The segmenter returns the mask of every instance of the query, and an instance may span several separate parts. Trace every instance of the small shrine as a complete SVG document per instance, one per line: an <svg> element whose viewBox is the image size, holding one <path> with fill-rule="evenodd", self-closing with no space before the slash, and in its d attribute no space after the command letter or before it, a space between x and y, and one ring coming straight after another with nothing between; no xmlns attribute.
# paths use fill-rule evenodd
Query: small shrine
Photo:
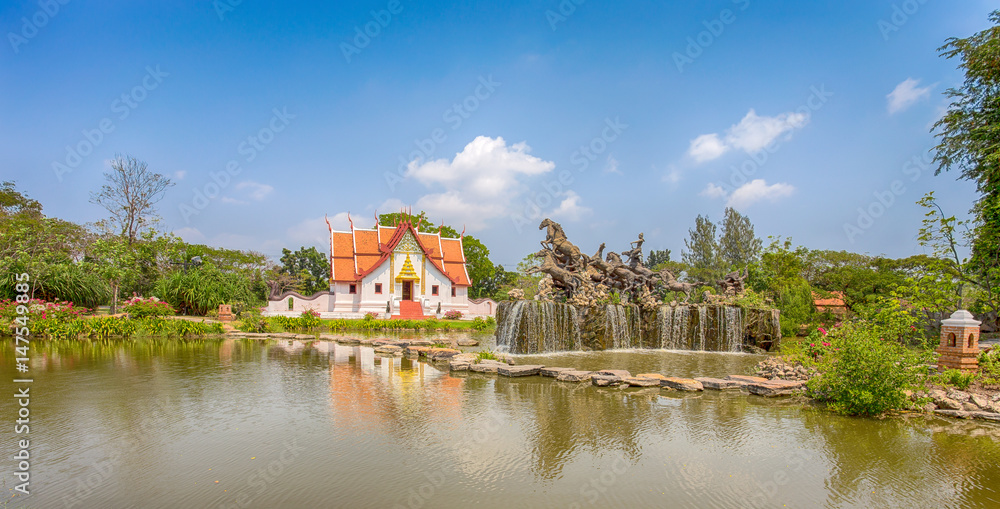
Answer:
<svg viewBox="0 0 1000 509"><path fill-rule="evenodd" d="M941 342L936 351L940 354L938 365L939 370L956 369L966 372L974 372L978 370L979 342L981 321L976 320L968 310L958 310L949 317L941 322Z"/></svg>

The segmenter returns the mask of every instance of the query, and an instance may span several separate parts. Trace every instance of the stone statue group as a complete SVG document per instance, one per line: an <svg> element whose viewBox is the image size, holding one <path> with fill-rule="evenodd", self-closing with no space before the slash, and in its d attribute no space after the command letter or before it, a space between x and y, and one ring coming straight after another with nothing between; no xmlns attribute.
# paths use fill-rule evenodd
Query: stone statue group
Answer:
<svg viewBox="0 0 1000 509"><path fill-rule="evenodd" d="M552 287L563 290L571 301L582 304L593 304L593 298L600 298L600 293L605 289L631 296L634 301L653 303L657 300L653 296L661 292L682 292L685 296L684 302L689 302L694 288L711 284L707 282L682 283L667 269L654 271L644 266L642 248L644 241L642 232L630 245L630 249L619 254L614 252L603 253L606 247L603 242L594 255L588 256L568 239L560 224L546 218L541 222L539 229L546 229L546 238L541 243L542 249L534 255L542 260L541 265L530 269L531 273L544 273L551 277ZM733 272L716 283L725 295L737 295L743 292L743 280L748 276Z"/></svg>

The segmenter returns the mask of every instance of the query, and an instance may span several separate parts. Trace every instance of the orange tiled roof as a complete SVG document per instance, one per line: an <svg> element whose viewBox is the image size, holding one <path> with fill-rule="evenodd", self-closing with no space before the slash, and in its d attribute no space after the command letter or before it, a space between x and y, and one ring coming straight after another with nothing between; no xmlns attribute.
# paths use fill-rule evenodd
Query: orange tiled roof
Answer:
<svg viewBox="0 0 1000 509"><path fill-rule="evenodd" d="M394 228L381 226L377 230L361 230L355 229L351 232L332 232L332 281L357 282L386 262L393 249L397 246L407 230L413 233L429 262L457 286L471 286L465 265L461 239L442 239L438 233L418 233L409 222L404 222Z"/></svg>
<svg viewBox="0 0 1000 509"><path fill-rule="evenodd" d="M812 296L813 296L815 306L820 307L829 307L846 306L843 293L841 292L829 292L834 296L830 298L821 298L819 294L813 292Z"/></svg>

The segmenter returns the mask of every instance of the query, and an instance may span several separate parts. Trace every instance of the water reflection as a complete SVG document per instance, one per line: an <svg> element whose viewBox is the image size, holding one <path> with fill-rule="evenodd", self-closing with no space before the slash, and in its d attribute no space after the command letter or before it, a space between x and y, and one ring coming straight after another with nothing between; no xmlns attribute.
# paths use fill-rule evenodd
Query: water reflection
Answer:
<svg viewBox="0 0 1000 509"><path fill-rule="evenodd" d="M38 460L34 465L31 506L124 507L220 506L244 497L247 507L356 507L448 507L476 502L483 507L631 506L706 507L838 506L998 506L999 428L988 424L919 417L878 420L842 418L794 399L770 400L730 392L674 393L653 389L600 388L533 377L512 379L473 373L450 375L446 367L405 358L376 356L371 348L323 341L218 339L205 341L55 342L35 344L32 413ZM612 367L690 376L743 373L758 360L755 356L637 351L524 357L519 360L592 369ZM0 376L13 377L13 349L0 349ZM276 463L292 440L305 450L290 463ZM280 472L265 482L254 474L267 465L280 465ZM83 490L77 481L90 478L96 485ZM4 429L2 438L12 444L12 429Z"/></svg>

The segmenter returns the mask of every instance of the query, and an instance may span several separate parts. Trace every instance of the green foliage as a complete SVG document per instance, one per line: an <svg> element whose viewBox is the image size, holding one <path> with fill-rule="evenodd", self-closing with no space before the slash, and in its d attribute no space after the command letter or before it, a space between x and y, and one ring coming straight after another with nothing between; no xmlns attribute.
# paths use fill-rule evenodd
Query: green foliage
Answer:
<svg viewBox="0 0 1000 509"><path fill-rule="evenodd" d="M485 360L499 360L499 356L495 352L491 351L484 351L477 352L477 362Z"/></svg>
<svg viewBox="0 0 1000 509"><path fill-rule="evenodd" d="M104 316L87 319L88 331L91 336L97 339L107 339L113 337L129 338L134 335L139 326L139 322L125 317Z"/></svg>
<svg viewBox="0 0 1000 509"><path fill-rule="evenodd" d="M956 387L956 388L964 390L968 388L976 377L976 373L966 373L956 369L949 369L939 374L938 379L942 384Z"/></svg>
<svg viewBox="0 0 1000 509"><path fill-rule="evenodd" d="M241 314L241 318L237 325L238 329L244 332L255 333L264 333L271 332L271 328L270 324L266 318L262 317L259 311L255 309L250 309L245 311Z"/></svg>
<svg viewBox="0 0 1000 509"><path fill-rule="evenodd" d="M282 256L280 260L283 272L296 278L298 283L292 287L301 294L308 296L320 291L328 290L330 273L329 261L325 254L321 253L314 247L300 247L297 251L293 252L286 248L282 248Z"/></svg>
<svg viewBox="0 0 1000 509"><path fill-rule="evenodd" d="M978 358L980 371L979 372L980 380L983 385L1000 385L1000 348L994 347L992 349L982 352Z"/></svg>
<svg viewBox="0 0 1000 509"><path fill-rule="evenodd" d="M813 303L812 290L807 281L801 278L795 278L786 282L778 291L777 306L781 312L780 321L783 336L796 336L801 325L810 321L815 311L815 307Z"/></svg>
<svg viewBox="0 0 1000 509"><path fill-rule="evenodd" d="M811 379L808 385L810 396L828 402L831 409L841 414L870 416L880 415L892 410L903 408L907 401L904 390L915 385L925 373L926 356L913 352L894 339L903 336L911 324L896 309L888 309L884 313L874 312L870 317L846 324L831 331L828 337L832 349L824 353L818 366L821 376Z"/></svg>
<svg viewBox="0 0 1000 509"><path fill-rule="evenodd" d="M154 317L173 316L176 312L167 302L161 301L155 297L151 297L147 299L140 297L134 297L123 303L122 311L129 314L130 317L140 319L147 317Z"/></svg>
<svg viewBox="0 0 1000 509"><path fill-rule="evenodd" d="M748 217L741 214L731 207L726 207L725 216L721 224L721 232L718 245L718 253L723 267L734 268L742 268L758 260L762 247L762 241L755 236L753 225Z"/></svg>
<svg viewBox="0 0 1000 509"><path fill-rule="evenodd" d="M743 294L736 298L734 304L744 308L760 308L767 307L767 304L763 296L759 293L750 288L746 288Z"/></svg>
<svg viewBox="0 0 1000 509"><path fill-rule="evenodd" d="M947 89L946 95L951 99L947 112L933 127L940 140L934 159L939 165L937 172L960 169L962 178L976 183L980 197L971 211L974 217L968 237L971 255L962 272L964 277L973 282L984 292L977 298L979 307L988 311L1000 311L1000 199L1000 132L998 118L1000 114L1000 66L996 65L1000 58L1000 9L989 14L991 26L966 38L949 38L939 50L944 57L960 59L959 68L965 73L965 80L960 87Z"/></svg>
<svg viewBox="0 0 1000 509"><path fill-rule="evenodd" d="M321 322L319 313L313 310L304 310L298 318L296 324L296 328L303 330L311 330L319 326Z"/></svg>
<svg viewBox="0 0 1000 509"><path fill-rule="evenodd" d="M671 251L670 249L665 249L661 250L651 250L644 265L649 268L653 268L670 261Z"/></svg>
<svg viewBox="0 0 1000 509"><path fill-rule="evenodd" d="M477 317L472 320L471 326L474 330L483 331L495 327L495 321L492 317L488 317L485 320L481 317Z"/></svg>
<svg viewBox="0 0 1000 509"><path fill-rule="evenodd" d="M216 267L211 261L206 261L199 267L186 272L176 271L157 281L154 292L176 308L186 308L191 312L202 315L222 304L239 301L256 304L263 303L263 295L258 292L259 288L253 282L238 272L225 272Z"/></svg>
<svg viewBox="0 0 1000 509"><path fill-rule="evenodd" d="M682 252L682 260L688 267L687 277L699 281L714 281L720 278L724 273L721 259L719 255L719 246L716 236L717 226L706 216L697 215L695 227L689 230L689 238L685 240L685 248Z"/></svg>

